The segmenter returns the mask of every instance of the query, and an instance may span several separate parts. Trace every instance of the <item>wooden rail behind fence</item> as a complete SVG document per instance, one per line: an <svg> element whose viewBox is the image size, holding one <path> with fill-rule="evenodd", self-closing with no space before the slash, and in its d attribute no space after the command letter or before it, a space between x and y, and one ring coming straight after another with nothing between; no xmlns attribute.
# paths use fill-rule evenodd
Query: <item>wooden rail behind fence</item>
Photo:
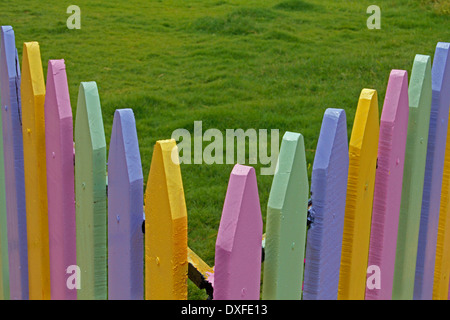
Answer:
<svg viewBox="0 0 450 320"><path fill-rule="evenodd" d="M64 60L50 60L45 82L38 42L24 42L21 69L12 27L4 25L1 29L0 72L1 125L0 152L0 299L188 299L188 278L213 299L284 299L288 300L341 299L450 299L450 131L448 127L450 99L450 43L438 42L434 57L416 54L409 77L407 70L391 70L380 117L377 90L367 88L361 89L349 143L344 109L327 108L323 118L310 183L308 178L303 135L287 131L283 136L267 207L266 230L264 234L255 168L236 163L230 175L216 242L214 268L208 265L187 246L188 218L180 166L173 158L178 149L174 139L156 141L145 191L135 120L132 109L115 110L108 156L99 94L96 82L81 82L79 89L75 123L73 119Z"/></svg>

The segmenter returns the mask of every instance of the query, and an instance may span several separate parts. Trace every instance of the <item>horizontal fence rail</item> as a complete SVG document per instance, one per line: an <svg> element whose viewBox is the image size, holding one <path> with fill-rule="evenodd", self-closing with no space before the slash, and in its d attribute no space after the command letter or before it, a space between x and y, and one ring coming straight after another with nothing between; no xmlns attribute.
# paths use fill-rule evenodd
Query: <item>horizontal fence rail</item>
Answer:
<svg viewBox="0 0 450 320"><path fill-rule="evenodd" d="M0 55L0 102L0 299L105 300L188 299L188 278L213 300L276 300L449 299L450 266L450 132L448 128L450 100L450 43L438 42L434 56L415 55L411 71L393 69L389 76L383 105L379 108L377 89L364 88L355 100L356 110L349 141L345 109L327 108L324 114L309 182L304 138L301 132L287 131L283 136L267 205L266 223L264 227L255 168L237 163L230 173L215 245L214 266L210 266L188 247L188 215L177 143L174 139L158 140L154 145L147 185L145 190L136 120L132 109L115 110L108 156L99 90L95 81L80 82L75 120L72 115L65 60L49 60L45 83L39 42L24 42L21 69L12 26L2 26L1 30Z"/></svg>

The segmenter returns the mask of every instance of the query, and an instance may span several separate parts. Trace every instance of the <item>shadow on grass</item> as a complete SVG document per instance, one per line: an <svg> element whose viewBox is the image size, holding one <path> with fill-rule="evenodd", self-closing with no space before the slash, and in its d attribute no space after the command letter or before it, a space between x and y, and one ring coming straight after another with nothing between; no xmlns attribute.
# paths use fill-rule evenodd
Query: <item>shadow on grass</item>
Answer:
<svg viewBox="0 0 450 320"><path fill-rule="evenodd" d="M306 11L317 10L319 6L304 1L298 0L287 0L282 2L281 2L274 6L273 8L278 10L291 11Z"/></svg>
<svg viewBox="0 0 450 320"><path fill-rule="evenodd" d="M258 34L265 30L264 23L272 20L278 17L279 14L269 9L261 8L241 8L233 11L224 17L202 17L194 21L192 25L193 30L200 32L215 34L236 35Z"/></svg>

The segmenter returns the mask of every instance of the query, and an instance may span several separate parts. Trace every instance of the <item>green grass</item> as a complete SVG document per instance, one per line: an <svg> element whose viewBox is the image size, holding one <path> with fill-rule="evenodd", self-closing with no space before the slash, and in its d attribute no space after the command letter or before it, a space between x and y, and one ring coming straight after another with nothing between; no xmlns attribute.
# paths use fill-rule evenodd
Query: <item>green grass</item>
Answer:
<svg viewBox="0 0 450 320"><path fill-rule="evenodd" d="M431 5L432 9L436 14L441 15L450 15L450 1L448 0L424 0L423 2L426 4Z"/></svg>
<svg viewBox="0 0 450 320"><path fill-rule="evenodd" d="M78 88L81 81L96 81L100 90L107 143L109 143L114 111L118 108L133 108L136 118L145 182L149 171L153 145L157 140L170 138L172 131L178 128L193 130L194 120L203 120L203 131L209 128L226 129L280 129L280 138L286 130L304 134L310 175L322 118L325 108L345 108L350 136L356 106L361 88L373 88L378 90L381 110L390 69L404 69L410 72L415 53L433 55L437 41L450 41L448 1L381 0L377 1L265 0L192 0L188 1L152 0L111 0L102 4L84 0L74 2L50 0L46 1L17 0L0 2L1 24L14 26L19 56L22 57L22 43L38 40L46 73L48 59L65 59L66 63L73 111L75 116ZM214 265L214 248L223 202L232 165L192 165L181 167L187 203L189 224L189 246L210 265ZM71 3L81 7L81 30L67 30L66 25L66 9ZM373 3L381 7L381 30L368 30L366 8ZM264 219L272 177L257 175L262 212ZM202 299L206 296L189 283L189 299Z"/></svg>

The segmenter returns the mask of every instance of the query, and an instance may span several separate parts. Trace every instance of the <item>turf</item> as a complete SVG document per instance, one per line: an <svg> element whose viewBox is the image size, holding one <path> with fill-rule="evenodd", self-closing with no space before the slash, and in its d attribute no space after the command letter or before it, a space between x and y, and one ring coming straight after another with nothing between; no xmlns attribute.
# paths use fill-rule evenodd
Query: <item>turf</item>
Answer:
<svg viewBox="0 0 450 320"><path fill-rule="evenodd" d="M327 107L342 108L346 111L349 136L360 91L364 88L372 88L378 91L381 110L390 69L404 69L410 72L415 54L433 55L437 41L450 41L449 14L449 1L380 0L376 1L290 0L192 0L188 1L158 0L111 0L103 3L81 0L72 3L58 0L37 1L31 0L0 1L0 24L14 26L18 51L21 59L23 41L36 41L40 43L45 73L49 59L65 59L66 63L73 111L75 115L77 93L80 81L96 81L100 92L107 143L109 143L114 111L118 108L132 108L135 114L145 181L148 175L153 146L157 140L169 138L176 128L185 128L192 132L194 121L202 120L204 129L217 128L223 132L227 129L279 129L280 137L287 131L303 133L305 139L307 160L310 175L322 118ZM214 265L214 247L229 176L233 165L181 164L188 211L189 246L210 265ZM263 219L265 217L272 176L257 175ZM66 27L67 7L76 3L81 9L81 30L70 30ZM368 30L366 8L373 3L381 7L381 30ZM205 294L189 283L189 299L205 299Z"/></svg>

